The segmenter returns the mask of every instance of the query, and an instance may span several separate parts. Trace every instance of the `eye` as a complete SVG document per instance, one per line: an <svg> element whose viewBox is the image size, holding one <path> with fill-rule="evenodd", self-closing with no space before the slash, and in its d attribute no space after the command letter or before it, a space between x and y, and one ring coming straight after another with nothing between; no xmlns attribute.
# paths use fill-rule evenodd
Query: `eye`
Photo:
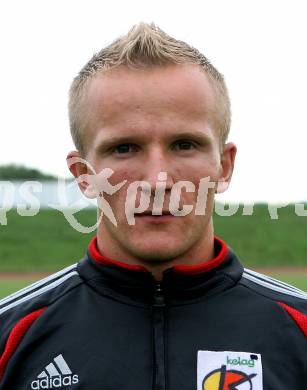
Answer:
<svg viewBox="0 0 307 390"><path fill-rule="evenodd" d="M117 154L125 154L131 152L136 151L137 147L135 144L130 143L126 143L124 144L120 144L113 148L113 151Z"/></svg>
<svg viewBox="0 0 307 390"><path fill-rule="evenodd" d="M180 150L190 150L195 149L196 146L195 143L191 142L192 141L180 140L182 141L177 141L174 146L175 149Z"/></svg>

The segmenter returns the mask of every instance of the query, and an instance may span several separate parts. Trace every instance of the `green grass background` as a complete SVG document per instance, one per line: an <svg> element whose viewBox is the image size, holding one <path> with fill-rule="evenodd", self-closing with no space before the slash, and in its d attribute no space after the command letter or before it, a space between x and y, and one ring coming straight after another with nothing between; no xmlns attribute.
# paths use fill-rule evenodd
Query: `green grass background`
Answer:
<svg viewBox="0 0 307 390"><path fill-rule="evenodd" d="M0 281L0 297L29 284L26 272L46 272L50 273L76 262L84 256L89 242L96 232L85 234L75 231L69 224L62 213L56 210L45 210L41 209L37 215L32 217L21 217L16 210L10 210L7 214L7 224L0 225L0 273L9 272L25 272L25 281ZM254 206L253 216L243 216L243 205L232 217L224 217L214 214L215 234L227 242L236 252L245 266L253 269L279 267L307 267L307 217L297 216L293 204L278 210L279 219L271 219L267 204L259 204ZM307 276L298 270L297 275L291 274L273 275L307 291ZM96 220L96 209L88 209L78 212L75 216L79 222L87 226L93 225Z"/></svg>

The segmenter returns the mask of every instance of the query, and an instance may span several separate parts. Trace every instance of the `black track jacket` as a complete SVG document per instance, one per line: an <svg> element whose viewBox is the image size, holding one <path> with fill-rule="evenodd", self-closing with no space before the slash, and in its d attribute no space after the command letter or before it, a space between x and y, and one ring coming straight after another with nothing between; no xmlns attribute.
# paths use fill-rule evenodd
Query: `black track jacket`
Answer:
<svg viewBox="0 0 307 390"><path fill-rule="evenodd" d="M307 390L307 294L289 285L243 268L233 251L219 238L215 237L215 258L208 262L193 266L175 266L164 271L162 282L157 283L150 272L143 267L128 265L102 256L97 250L97 238L93 237L89 246L86 257L79 262L28 287L0 301L0 390L29 390L33 389L98 390Z"/></svg>

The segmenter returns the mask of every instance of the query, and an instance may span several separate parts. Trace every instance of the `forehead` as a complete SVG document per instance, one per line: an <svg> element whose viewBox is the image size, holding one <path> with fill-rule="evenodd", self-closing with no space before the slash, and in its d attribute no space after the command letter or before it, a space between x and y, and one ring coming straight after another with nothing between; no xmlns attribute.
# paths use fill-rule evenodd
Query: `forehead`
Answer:
<svg viewBox="0 0 307 390"><path fill-rule="evenodd" d="M214 100L214 90L206 73L197 65L168 65L168 66L145 69L130 69L123 67L99 74L92 79L87 90L86 102L88 114L86 129L87 133L97 131L97 129L127 125L143 124L147 121L153 125L170 123L177 124L181 123L209 121L213 114Z"/></svg>

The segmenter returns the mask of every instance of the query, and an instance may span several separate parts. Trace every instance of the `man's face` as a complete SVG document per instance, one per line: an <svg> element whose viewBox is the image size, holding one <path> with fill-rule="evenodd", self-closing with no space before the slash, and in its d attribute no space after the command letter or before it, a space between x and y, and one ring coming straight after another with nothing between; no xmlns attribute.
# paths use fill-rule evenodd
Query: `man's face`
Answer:
<svg viewBox="0 0 307 390"><path fill-rule="evenodd" d="M104 196L111 207L117 222L117 227L104 216L99 228L103 242L113 241L127 257L151 261L171 259L193 252L193 248L200 245L212 227L211 217L213 205L215 188L209 190L205 215L195 215L195 209L186 216L175 216L169 215L155 216L135 215L135 225L129 225L125 213L125 205L128 185L136 181L145 181L150 184L152 189L150 206L147 211L151 211L159 172L167 172L167 178L163 210L168 213L170 206L170 196L173 185L179 181L189 181L195 185L195 192L181 191L180 205L196 205L197 196L200 179L210 176L211 183L222 179L232 170L231 153L226 151L222 157L219 145L219 134L213 126L213 115L215 100L214 92L206 74L197 65L170 65L143 70L131 70L123 67L95 77L89 86L87 96L87 109L89 113L86 124L85 140L87 149L86 159L98 173L104 168L110 168L115 172L108 181L114 185L127 179L127 183L115 194ZM136 200L138 206L140 190Z"/></svg>

